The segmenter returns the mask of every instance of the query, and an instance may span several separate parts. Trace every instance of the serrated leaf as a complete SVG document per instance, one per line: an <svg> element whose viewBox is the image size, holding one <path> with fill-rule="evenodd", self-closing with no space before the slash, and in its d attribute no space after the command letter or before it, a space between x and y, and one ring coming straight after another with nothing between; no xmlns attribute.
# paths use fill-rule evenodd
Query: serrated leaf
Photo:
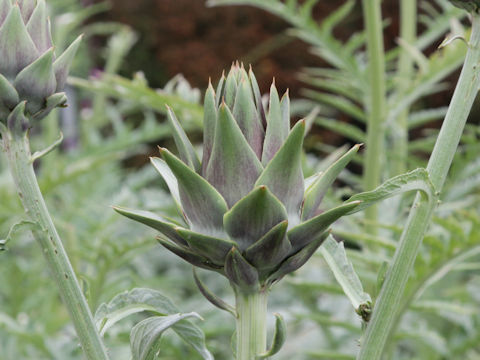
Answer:
<svg viewBox="0 0 480 360"><path fill-rule="evenodd" d="M320 252L324 258L344 292L349 299L356 311L363 305L371 304L371 296L363 291L363 287L358 276L355 271L352 264L347 257L343 244L343 242L338 242L330 235L325 241L320 248Z"/></svg>
<svg viewBox="0 0 480 360"><path fill-rule="evenodd" d="M345 202L348 203L355 201L361 201L361 204L350 212L347 214L351 214L360 211L377 202L405 192L414 191L420 191L426 196L428 201L434 201L438 195L430 179L427 170L420 168L410 172L396 176L388 180L374 190L354 195Z"/></svg>
<svg viewBox="0 0 480 360"><path fill-rule="evenodd" d="M95 322L102 335L112 326L123 319L133 314L144 312L159 316L179 314L179 310L170 299L158 291L144 288L137 288L130 291L121 293L116 296L108 303L101 304L95 314ZM205 337L202 331L194 324L187 320L181 322L177 322L172 328L176 333L201 354L204 360L213 360L213 357L205 346Z"/></svg>

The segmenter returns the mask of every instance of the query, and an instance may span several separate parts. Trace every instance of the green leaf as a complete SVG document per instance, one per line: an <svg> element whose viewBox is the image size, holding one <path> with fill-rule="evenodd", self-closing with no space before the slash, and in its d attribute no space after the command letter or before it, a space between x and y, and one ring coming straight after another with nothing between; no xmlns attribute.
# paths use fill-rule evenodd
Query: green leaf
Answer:
<svg viewBox="0 0 480 360"><path fill-rule="evenodd" d="M311 257L326 238L329 234L327 231L317 236L299 251L286 259L274 273L269 276L268 281L271 284L278 281L286 275L290 273L295 271L304 265Z"/></svg>
<svg viewBox="0 0 480 360"><path fill-rule="evenodd" d="M53 94L56 88L56 81L53 69L53 48L51 48L31 64L29 65L20 72L15 79L14 86L21 98L27 100L26 108L32 115L43 108L46 98Z"/></svg>
<svg viewBox="0 0 480 360"><path fill-rule="evenodd" d="M270 349L265 353L257 356L257 359L263 359L268 358L278 353L284 344L286 340L286 326L285 322L283 318L280 314L276 313L274 315L276 319L275 326L275 330L272 343Z"/></svg>
<svg viewBox="0 0 480 360"><path fill-rule="evenodd" d="M346 167L353 157L358 151L361 145L355 145L352 149L345 154L320 175L316 180L306 191L302 211L302 220L304 221L313 217L327 191L344 168Z"/></svg>
<svg viewBox="0 0 480 360"><path fill-rule="evenodd" d="M102 336L114 325L118 322L131 315L142 312L148 312L157 315L168 315L177 313L178 309L171 300L160 292L155 290L143 288L136 288L129 291L123 292L115 296L110 302L101 304L95 313L94 320Z"/></svg>
<svg viewBox="0 0 480 360"><path fill-rule="evenodd" d="M129 209L121 207L113 207L114 210L120 214L134 220L144 224L160 232L169 239L178 244L182 246L186 246L187 244L185 240L177 233L177 225L169 222L164 218L154 213L148 211L140 210Z"/></svg>
<svg viewBox="0 0 480 360"><path fill-rule="evenodd" d="M252 265L247 262L236 248L232 248L227 257L225 263L225 273L229 280L237 286L244 292L253 292L258 291L259 287L259 278L257 270Z"/></svg>
<svg viewBox="0 0 480 360"><path fill-rule="evenodd" d="M192 251L187 247L178 246L170 241L166 240L160 236L157 237L157 241L168 250L170 251L184 260L193 265L204 269L222 272L222 266L216 265L206 258Z"/></svg>
<svg viewBox="0 0 480 360"><path fill-rule="evenodd" d="M5 245L12 240L15 233L22 231L27 231L32 230L39 229L39 225L35 222L34 222L27 220L23 220L19 222L14 224L10 229L5 239L0 239L0 251L5 250Z"/></svg>
<svg viewBox="0 0 480 360"><path fill-rule="evenodd" d="M8 15L11 8L12 7L11 2L10 0L0 0L0 24L3 24L4 21L7 16Z"/></svg>
<svg viewBox="0 0 480 360"><path fill-rule="evenodd" d="M358 310L363 304L363 306L371 304L371 299L370 295L364 292L359 278L354 269L352 264L347 257L344 247L343 242L338 242L330 235L320 248L320 252L324 258L344 292L349 299L355 309Z"/></svg>
<svg viewBox="0 0 480 360"><path fill-rule="evenodd" d="M209 236L201 234L185 229L177 228L177 231L183 238L188 244L190 249L199 254L211 260L216 264L220 265L224 265L225 260L226 256L233 246L237 245L232 241L216 238Z"/></svg>
<svg viewBox="0 0 480 360"><path fill-rule="evenodd" d="M361 200L349 203L343 204L324 212L317 216L290 229L287 234L291 244L293 252L297 251L309 243L313 239L314 239L327 230L331 224L341 217L352 212L361 205Z"/></svg>
<svg viewBox="0 0 480 360"><path fill-rule="evenodd" d="M0 67L0 73L4 75L7 79L12 80L16 77L19 72L38 58L39 54L26 28L20 12L18 4L14 4L0 29L0 54L1 58Z"/></svg>
<svg viewBox="0 0 480 360"><path fill-rule="evenodd" d="M62 132L60 132L60 134L59 138L46 148L40 151L37 151L31 155L31 157L30 162L33 163L37 160L44 156L45 156L58 147L62 142L64 137Z"/></svg>
<svg viewBox="0 0 480 360"><path fill-rule="evenodd" d="M67 99L66 94L62 92L60 93L56 93L52 95L47 98L44 105L40 111L34 114L33 115L33 119L39 120L43 118L49 114L54 108L61 107L66 107Z"/></svg>
<svg viewBox="0 0 480 360"><path fill-rule="evenodd" d="M131 315L143 312L158 316L173 315L178 314L179 310L170 299L158 291L144 288L137 288L130 291L121 293L116 296L108 303L101 304L95 314L95 321L102 335L112 326L123 319ZM177 334L201 354L204 360L213 360L213 357L205 346L205 337L202 331L196 325L185 319L184 321L175 323L172 328Z"/></svg>
<svg viewBox="0 0 480 360"><path fill-rule="evenodd" d="M322 104L328 105L348 115L349 115L363 123L366 122L366 116L364 111L357 105L353 102L345 98L336 95L321 93L311 90L302 90L303 94L308 97Z"/></svg>
<svg viewBox="0 0 480 360"><path fill-rule="evenodd" d="M237 313L235 308L227 303L216 295L210 290L205 286L198 276L197 272L195 268L193 268L193 273L195 282L200 291L205 298L211 303L218 308L228 312L232 314L236 319Z"/></svg>
<svg viewBox="0 0 480 360"><path fill-rule="evenodd" d="M253 187L263 168L257 156L250 146L245 138L227 106L223 103L219 108L215 132L215 138L211 155L206 172L206 178L222 195L225 199L229 207L233 206L236 202L249 193Z"/></svg>
<svg viewBox="0 0 480 360"><path fill-rule="evenodd" d="M218 191L202 177L165 149L161 149L161 155L177 179L182 207L185 214L191 225L191 229L194 231L217 237L223 237L224 233L223 228L223 216L228 208L224 199Z"/></svg>
<svg viewBox="0 0 480 360"><path fill-rule="evenodd" d="M5 111L5 114L7 114L20 102L19 96L17 92L10 82L4 76L0 74L0 105L1 111ZM4 116L6 115L1 115Z"/></svg>
<svg viewBox="0 0 480 360"><path fill-rule="evenodd" d="M172 129L173 137L179 153L180 159L187 165L196 172L200 174L201 165L196 152L187 136L185 132L178 121L172 109L167 106L167 118L169 122Z"/></svg>
<svg viewBox="0 0 480 360"><path fill-rule="evenodd" d="M429 202L434 201L437 197L437 193L430 179L427 170L420 168L410 172L396 176L388 180L374 190L357 194L348 199L346 203L350 203L356 201L361 201L361 205L353 209L347 214L351 214L360 211L377 202L405 192L414 191L421 191L426 197Z"/></svg>
<svg viewBox="0 0 480 360"><path fill-rule="evenodd" d="M62 91L66 83L70 67L76 54L81 42L83 38L83 35L79 35L76 39L55 61L53 65L56 80L57 84L56 87L56 91Z"/></svg>
<svg viewBox="0 0 480 360"><path fill-rule="evenodd" d="M257 107L263 128L266 129L267 125L265 110L263 105L261 93L259 88L258 83L254 74L251 67L249 69L248 75L253 91L255 99L256 107Z"/></svg>
<svg viewBox="0 0 480 360"><path fill-rule="evenodd" d="M262 164L266 166L282 146L289 133L290 127L290 121L289 114L285 117L282 110L286 110L281 107L278 93L274 83L272 83L270 93L269 110L267 116L267 125L263 149L262 160ZM283 107L287 107L288 95L285 95L287 99L282 99L283 103Z"/></svg>
<svg viewBox="0 0 480 360"><path fill-rule="evenodd" d="M278 224L274 227L260 239L245 250L245 258L259 270L272 268L278 265L291 251L291 245L286 235L288 225L288 221L285 220Z"/></svg>
<svg viewBox="0 0 480 360"><path fill-rule="evenodd" d="M269 190L266 186L259 186L253 190L246 196L236 203L224 216L224 227L229 236L238 244L240 251L243 251L258 241L275 226L281 222L287 219L287 214L283 205Z"/></svg>
<svg viewBox="0 0 480 360"><path fill-rule="evenodd" d="M232 109L233 107L236 96L237 86L237 80L234 72L234 65L232 65L232 67L228 74L226 79L225 84L224 92L222 93L223 97L223 100L226 104L228 108Z"/></svg>
<svg viewBox="0 0 480 360"><path fill-rule="evenodd" d="M241 79L239 84L233 109L233 116L248 143L256 155L258 159L261 159L264 136L264 130L262 125L256 108L252 90L248 77Z"/></svg>
<svg viewBox="0 0 480 360"><path fill-rule="evenodd" d="M27 24L27 30L40 53L42 54L50 48L52 47L52 41L50 29L50 21L48 17L45 1L43 0L38 0L37 5L34 10Z"/></svg>
<svg viewBox="0 0 480 360"><path fill-rule="evenodd" d="M166 316L159 316L147 318L136 325L133 328L130 335L130 342L133 360L157 360L160 349L160 338L165 330L167 330L179 322L187 318L195 317L201 319L199 315L195 313L188 313L186 314L177 314Z"/></svg>
<svg viewBox="0 0 480 360"><path fill-rule="evenodd" d="M255 184L255 186L266 185L273 194L285 205L289 218L289 223L292 226L299 222L299 212L301 204L303 200L304 186L304 180L301 161L303 140L305 129L305 121L299 121L292 129L288 137L282 146L265 168Z"/></svg>
<svg viewBox="0 0 480 360"><path fill-rule="evenodd" d="M366 139L366 135L361 129L356 126L346 122L342 122L336 119L331 119L323 117L319 117L315 119L315 123L327 129L344 136L354 141L359 142L364 142Z"/></svg>
<svg viewBox="0 0 480 360"><path fill-rule="evenodd" d="M181 215L183 216L177 179L175 177L173 173L163 159L156 157L151 157L150 160L152 164L158 172L162 177L166 184L179 210Z"/></svg>
<svg viewBox="0 0 480 360"><path fill-rule="evenodd" d="M208 164L211 154L213 146L215 134L215 130L217 119L217 107L215 103L215 92L212 86L211 82L209 82L209 85L205 95L204 104L203 129L203 143L202 166L202 174L205 178L206 174L206 168Z"/></svg>

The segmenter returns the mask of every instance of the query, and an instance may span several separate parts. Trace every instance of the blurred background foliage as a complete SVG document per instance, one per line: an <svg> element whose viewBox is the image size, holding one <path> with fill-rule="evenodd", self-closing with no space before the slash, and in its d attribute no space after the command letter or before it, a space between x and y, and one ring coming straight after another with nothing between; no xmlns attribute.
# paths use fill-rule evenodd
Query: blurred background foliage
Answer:
<svg viewBox="0 0 480 360"><path fill-rule="evenodd" d="M165 104L170 105L198 145L201 141L202 98L210 76L214 83L236 58L253 65L262 90L266 91L273 76L280 91L289 88L298 119L320 104L320 109L306 141L305 175L327 168L339 155L336 147L365 141L365 61L362 13L360 1L325 2L305 1L237 1L257 6L208 8L203 0L151 0L102 2L69 0L49 0L56 47L61 49L81 32L87 35L74 67L68 90L70 108L53 114L31 132L33 150L48 146L63 132L65 138L61 147L42 159L37 168L40 184L93 312L120 292L137 287L153 288L168 296L184 312L196 311L206 320L194 322L205 332L208 346L217 359L231 359L230 339L235 321L211 306L195 288L190 267L154 243L155 233L116 215L109 206L121 205L177 215L165 185L148 162L148 156L156 154L156 145L173 147L169 128L164 120ZM479 191L480 179L478 106L472 114L434 221L424 243L407 291L395 335L390 342L387 359L480 359L480 224ZM458 40L440 51L436 49L448 32L464 32L469 25L463 14L439 0L419 2L419 51L409 49L416 62L408 93L396 93L395 65L398 55L398 1L383 0L389 80L389 115L410 106L408 170L424 164L433 144L440 120L444 116L466 48ZM18 231L8 239L7 250L0 254L0 359L82 359L73 329L35 243L27 233ZM275 359L354 359L363 325L319 253L301 271L273 288L270 308L283 314L288 324L288 342ZM407 195L381 204L378 236L367 235L362 215L347 218L333 227L334 236L346 242L347 253L365 288L374 300L378 293L386 265L392 257L412 197ZM0 238L5 238L11 226L21 220L23 212L4 162L0 157ZM130 359L128 332L143 315L136 315L119 322L105 334L113 359ZM324 201L328 208L361 188L361 156L357 158ZM169 331L163 339L160 359L200 359L200 355ZM223 279L200 272L203 281L216 293L233 300ZM277 12L275 5L288 3L293 6Z"/></svg>

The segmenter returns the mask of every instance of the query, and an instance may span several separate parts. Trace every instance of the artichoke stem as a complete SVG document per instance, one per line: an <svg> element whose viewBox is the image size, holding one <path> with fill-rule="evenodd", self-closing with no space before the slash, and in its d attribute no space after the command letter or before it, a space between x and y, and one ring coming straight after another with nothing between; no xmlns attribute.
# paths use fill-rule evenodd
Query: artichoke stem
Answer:
<svg viewBox="0 0 480 360"><path fill-rule="evenodd" d="M257 356L266 352L267 332L266 322L268 290L260 290L259 292L245 293L237 289L236 292L236 308L237 312L236 329L237 339L236 350L237 360L256 360Z"/></svg>
<svg viewBox="0 0 480 360"><path fill-rule="evenodd" d="M8 129L4 126L0 128L2 134L3 148L7 158L10 170L26 214L32 222L38 225L32 232L34 237L41 247L44 256L55 279L60 293L74 324L83 351L87 360L108 360L107 352L98 333L90 310L80 287L76 276L48 211L39 187L34 171L27 132L20 129Z"/></svg>

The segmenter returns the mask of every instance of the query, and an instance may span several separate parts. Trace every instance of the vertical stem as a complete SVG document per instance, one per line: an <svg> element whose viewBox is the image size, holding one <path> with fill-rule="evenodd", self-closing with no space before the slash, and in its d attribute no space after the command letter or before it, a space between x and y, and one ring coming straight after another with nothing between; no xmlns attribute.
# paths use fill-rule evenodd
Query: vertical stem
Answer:
<svg viewBox="0 0 480 360"><path fill-rule="evenodd" d="M95 326L92 315L81 290L77 279L49 213L38 185L31 160L31 156L28 136L23 132L13 132L2 127L2 138L4 148L12 175L27 216L38 225L38 228L32 231L35 238L41 246L42 252L47 261L59 289L60 293L73 321L76 330L84 353L88 360L107 360L108 358L105 348Z"/></svg>
<svg viewBox="0 0 480 360"><path fill-rule="evenodd" d="M367 142L364 169L364 187L366 191L376 188L380 183L381 179L382 157L384 153L384 121L386 110L385 65L382 22L381 11L381 0L363 0L363 10L367 35L368 67L370 89L368 107ZM373 206L366 210L366 218L370 224L375 223L377 219L377 208ZM375 233L375 225L373 225L369 232Z"/></svg>
<svg viewBox="0 0 480 360"><path fill-rule="evenodd" d="M407 169L406 161L408 156L408 124L409 108L400 113L396 121L396 125L392 134L392 150L393 156L390 176L394 176L405 172ZM416 38L417 24L417 0L402 0L400 3L400 38L408 44L414 44ZM414 70L412 58L405 49L402 49L399 57L397 77L398 85L397 92L402 96L410 85L413 71Z"/></svg>
<svg viewBox="0 0 480 360"><path fill-rule="evenodd" d="M366 332L364 342L356 359L361 360L379 360L381 357L397 317L401 304L407 281L412 269L419 248L435 207L435 202L428 203L418 194L411 210L392 263L379 296L375 305L372 317ZM472 13L472 32L465 61L446 116L427 167L432 182L439 192L442 188L460 140L469 113L478 91L480 84L480 14Z"/></svg>
<svg viewBox="0 0 480 360"><path fill-rule="evenodd" d="M267 299L268 295L267 291L263 291L245 294L238 290L236 292L236 301L237 319L236 323L237 343L237 360L255 360L256 356L266 352L266 326L267 304Z"/></svg>

